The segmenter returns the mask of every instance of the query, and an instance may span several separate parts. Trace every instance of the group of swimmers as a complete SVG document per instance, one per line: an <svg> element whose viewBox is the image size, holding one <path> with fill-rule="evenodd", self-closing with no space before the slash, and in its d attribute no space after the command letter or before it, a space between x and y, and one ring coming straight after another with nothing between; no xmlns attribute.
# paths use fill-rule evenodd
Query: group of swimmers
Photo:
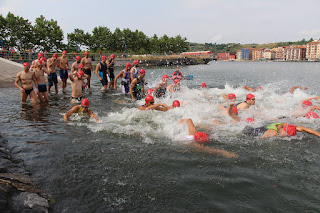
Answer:
<svg viewBox="0 0 320 213"><path fill-rule="evenodd" d="M76 113L80 115L85 115L94 118L97 122L101 122L97 115L89 109L90 103L87 98L83 98L86 88L92 87L90 83L93 67L88 51L84 52L84 57L76 56L76 61L69 68L69 62L67 56L67 52L63 51L60 57L55 54L47 60L43 57L42 53L38 53L38 58L32 62L31 67L27 62L23 64L24 69L16 75L15 85L21 90L21 99L24 103L29 95L32 103L49 101L48 92L54 84L56 95L58 92L58 81L56 71L56 67L59 69L62 92L66 93L67 79L70 79L72 92L71 103L81 103L72 107L63 117L65 121L68 121L70 116ZM168 84L169 76L164 74L161 78L161 82L154 87L145 91L145 79L146 71L139 68L139 61L134 59L133 66L129 62L125 64L125 68L115 76L114 71L114 65L115 55L111 54L108 60L105 55L101 56L101 62L98 63L93 71L100 81L102 85L101 90L105 91L110 89L117 90L117 80L121 80L120 88L123 94L129 94L133 101L144 99L145 104L137 108L140 110L153 110L166 111L182 106L178 100L174 100L171 106L161 103L155 104L155 98L160 98L177 93L182 92L180 82L184 77L177 66L171 77L174 83ZM255 128L248 125L244 128L243 133L250 136L260 136L264 138L278 136L283 137L296 135L297 131L309 133L320 137L320 133L310 128L295 125L282 122L275 122L261 127ZM222 97L228 102L228 106L224 106L219 103L217 107L221 109L221 113L231 118L233 121L226 125L234 125L242 120L241 112L248 109L255 104L255 95L251 94L246 94L246 100L235 104L236 95L232 93L227 95L222 93ZM178 124L187 123L189 132L188 138L194 140L191 144L205 152L220 154L227 157L236 157L237 154L204 146L204 143L209 141L209 135L204 132L198 132L192 120L188 119L181 119ZM310 100L315 99L319 99L320 97L314 97L302 101L302 109L292 113L292 117L320 118L313 110L320 110L320 106L314 106ZM244 85L243 88L251 92L258 92L264 89L261 87L254 89ZM289 92L291 95L295 89L308 89L304 87L292 87ZM48 74L48 88L45 80L44 73ZM254 118L243 119L250 123L254 122ZM213 120L213 124L224 124L221 121ZM212 98L208 94L203 91L203 93L208 99ZM36 87L36 94L33 90L33 82ZM207 88L206 84L202 83L201 88ZM283 116L277 120L288 118ZM18 83L21 82L21 87ZM71 69L70 73L67 72Z"/></svg>

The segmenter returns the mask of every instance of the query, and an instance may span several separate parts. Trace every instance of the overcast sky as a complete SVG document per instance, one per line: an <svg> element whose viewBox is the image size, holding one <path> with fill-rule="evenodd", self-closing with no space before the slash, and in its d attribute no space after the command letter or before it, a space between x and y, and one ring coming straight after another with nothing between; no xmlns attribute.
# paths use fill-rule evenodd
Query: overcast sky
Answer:
<svg viewBox="0 0 320 213"><path fill-rule="evenodd" d="M9 11L34 23L36 18L43 14L48 19L56 20L66 36L77 27L91 33L95 26L106 26L113 32L118 26L120 29L127 28L141 31L150 37L155 33L160 37L164 35L173 36L180 35L187 38L189 42L208 43L239 43L243 44L250 43L269 43L283 41L296 41L304 38L308 40L311 38L320 39L320 0L230 0L163 0L159 1L145 0L63 0L0 0L0 13L5 17Z"/></svg>

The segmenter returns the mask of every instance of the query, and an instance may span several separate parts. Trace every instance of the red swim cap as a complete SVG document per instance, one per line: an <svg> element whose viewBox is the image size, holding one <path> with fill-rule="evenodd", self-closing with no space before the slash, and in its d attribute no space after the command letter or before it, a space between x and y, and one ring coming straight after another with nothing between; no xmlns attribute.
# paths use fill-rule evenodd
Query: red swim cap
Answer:
<svg viewBox="0 0 320 213"><path fill-rule="evenodd" d="M314 118L314 119L318 119L319 118L318 114L312 111L309 111L306 116L307 119Z"/></svg>
<svg viewBox="0 0 320 213"><path fill-rule="evenodd" d="M102 60L104 60L108 58L104 55L102 56L101 57Z"/></svg>
<svg viewBox="0 0 320 213"><path fill-rule="evenodd" d="M207 88L207 87L206 83L202 83L201 86L203 88Z"/></svg>
<svg viewBox="0 0 320 213"><path fill-rule="evenodd" d="M283 128L283 129L286 133L287 135L292 136L296 135L296 126L291 124L287 125L286 124Z"/></svg>
<svg viewBox="0 0 320 213"><path fill-rule="evenodd" d="M42 64L42 60L40 58L38 61L37 59L37 64L41 64L40 65Z"/></svg>
<svg viewBox="0 0 320 213"><path fill-rule="evenodd" d="M115 55L113 54L111 54L110 57L114 59L115 59Z"/></svg>
<svg viewBox="0 0 320 213"><path fill-rule="evenodd" d="M170 77L167 75L163 75L162 78L162 80L168 79Z"/></svg>
<svg viewBox="0 0 320 213"><path fill-rule="evenodd" d="M125 64L126 68L133 66L128 62Z"/></svg>
<svg viewBox="0 0 320 213"><path fill-rule="evenodd" d="M178 100L174 100L173 103L173 105L171 106L176 107L180 107L180 102Z"/></svg>
<svg viewBox="0 0 320 213"><path fill-rule="evenodd" d="M89 53L90 52L86 51L85 50L84 55L89 55Z"/></svg>
<svg viewBox="0 0 320 213"><path fill-rule="evenodd" d="M43 57L43 54L42 53L38 53L38 57Z"/></svg>
<svg viewBox="0 0 320 213"><path fill-rule="evenodd" d="M208 142L209 138L209 136L204 132L197 132L194 136L194 138L197 142L202 143Z"/></svg>
<svg viewBox="0 0 320 213"><path fill-rule="evenodd" d="M246 100L252 100L250 99L254 98L256 97L252 94L248 94L246 97Z"/></svg>
<svg viewBox="0 0 320 213"><path fill-rule="evenodd" d="M139 61L138 60L134 60L133 64L135 65L139 64Z"/></svg>
<svg viewBox="0 0 320 213"><path fill-rule="evenodd" d="M151 95L154 91L154 90L150 88L150 89L147 90L147 95Z"/></svg>
<svg viewBox="0 0 320 213"><path fill-rule="evenodd" d="M236 98L235 94L231 93L228 94L228 99L231 100Z"/></svg>
<svg viewBox="0 0 320 213"><path fill-rule="evenodd" d="M44 62L46 61L46 58L42 57L40 60Z"/></svg>
<svg viewBox="0 0 320 213"><path fill-rule="evenodd" d="M139 74L145 74L146 73L144 69L140 69L139 72Z"/></svg>
<svg viewBox="0 0 320 213"><path fill-rule="evenodd" d="M67 51L65 50L61 52L63 53L61 54L67 54Z"/></svg>
<svg viewBox="0 0 320 213"><path fill-rule="evenodd" d="M257 88L256 91L260 90L264 90L263 89L261 86Z"/></svg>
<svg viewBox="0 0 320 213"><path fill-rule="evenodd" d="M145 103L154 102L154 98L150 95L147 95L145 99Z"/></svg>
<svg viewBox="0 0 320 213"><path fill-rule="evenodd" d="M81 60L81 57L80 56L76 56L76 60Z"/></svg>
<svg viewBox="0 0 320 213"><path fill-rule="evenodd" d="M59 56L57 54L53 54L53 57L56 58Z"/></svg>
<svg viewBox="0 0 320 213"><path fill-rule="evenodd" d="M25 67L30 67L29 63L27 62L26 62L22 65Z"/></svg>
<svg viewBox="0 0 320 213"><path fill-rule="evenodd" d="M100 50L99 54L103 53L101 52Z"/></svg>
<svg viewBox="0 0 320 213"><path fill-rule="evenodd" d="M311 101L307 100L305 102L304 100L302 104L303 108L306 108L313 105Z"/></svg>
<svg viewBox="0 0 320 213"><path fill-rule="evenodd" d="M180 80L179 79L175 79L174 82L174 84L176 84L180 83Z"/></svg>
<svg viewBox="0 0 320 213"><path fill-rule="evenodd" d="M236 116L238 113L237 106L236 108L235 105L232 109L233 112Z"/></svg>
<svg viewBox="0 0 320 213"><path fill-rule="evenodd" d="M82 106L86 106L89 107L90 103L88 99L86 98L82 100L81 104Z"/></svg>
<svg viewBox="0 0 320 213"><path fill-rule="evenodd" d="M79 64L78 68L80 69L83 68L83 64Z"/></svg>
<svg viewBox="0 0 320 213"><path fill-rule="evenodd" d="M249 116L246 120L246 122L250 123L254 123L255 119L250 117Z"/></svg>
<svg viewBox="0 0 320 213"><path fill-rule="evenodd" d="M80 76L84 76L84 72L81 70L77 72L77 76L80 77Z"/></svg>

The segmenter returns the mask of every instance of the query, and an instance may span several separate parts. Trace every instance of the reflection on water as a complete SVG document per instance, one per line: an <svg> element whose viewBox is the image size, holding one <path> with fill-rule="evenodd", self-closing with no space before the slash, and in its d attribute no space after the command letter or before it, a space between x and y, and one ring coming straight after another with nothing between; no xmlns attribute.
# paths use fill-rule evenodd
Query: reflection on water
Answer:
<svg viewBox="0 0 320 213"><path fill-rule="evenodd" d="M19 89L1 89L0 94L2 133L9 141L14 153L23 158L35 181L41 188L55 195L54 212L105 212L116 211L145 212L160 211L189 212L224 211L235 212L252 210L257 211L319 211L319 139L311 135L301 134L291 139L276 138L264 140L246 137L240 132L247 123L243 122L235 126L211 126L213 118L229 123L229 119L220 114L217 103L225 104L220 94L235 93L239 102L244 100L247 93L240 86L245 85L255 87L262 86L264 90L256 93L256 104L263 109L261 113L265 118L256 117L256 123L252 126L260 126L268 119L289 114L300 107L300 100L316 95L319 83L317 77L320 63L213 63L207 65L181 67L183 75L194 75L194 80L182 82L184 93L156 101L172 105L174 98L187 103L183 107L165 112L140 111L136 109L143 101L131 102L130 97L111 91L105 93L100 91L101 84L93 77L91 92L86 95L91 102L90 108L104 121L100 124L91 121L77 120L66 124L62 117L72 106L70 102L70 86L67 94L50 95L50 104L24 105L19 104ZM181 140L188 132L185 125L177 125L177 121L183 117L191 117L202 131L207 131L212 138L208 146L235 152L241 156L237 159L229 159L214 155L204 154L186 145L188 142ZM146 77L149 87L155 86L163 74L172 74L171 68L148 68ZM320 130L318 120L301 119L287 121ZM294 86L308 86L306 91L298 90L291 96L281 96ZM214 98L210 101L204 96L199 87L204 81L210 88L204 91ZM240 114L244 118L252 116L253 110ZM210 128L201 129L204 125Z"/></svg>

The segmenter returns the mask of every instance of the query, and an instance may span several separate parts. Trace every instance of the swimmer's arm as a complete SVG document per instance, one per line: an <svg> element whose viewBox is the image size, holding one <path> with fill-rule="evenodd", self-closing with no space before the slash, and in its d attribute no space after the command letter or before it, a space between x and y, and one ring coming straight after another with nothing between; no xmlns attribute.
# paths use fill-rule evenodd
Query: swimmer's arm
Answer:
<svg viewBox="0 0 320 213"><path fill-rule="evenodd" d="M214 98L203 91L202 92L207 98L211 100L212 99Z"/></svg>
<svg viewBox="0 0 320 213"><path fill-rule="evenodd" d="M69 78L73 83L74 80L74 76L77 74L73 73L69 73L71 74L68 74Z"/></svg>
<svg viewBox="0 0 320 213"><path fill-rule="evenodd" d="M16 76L15 82L15 86L20 89L21 92L24 92L24 89L19 85L19 81L21 81L20 74L22 73L19 72Z"/></svg>
<svg viewBox="0 0 320 213"><path fill-rule="evenodd" d="M47 65L47 67L51 67L54 63L55 62L51 59L52 60L48 60Z"/></svg>
<svg viewBox="0 0 320 213"><path fill-rule="evenodd" d="M166 88L172 93L174 93L173 87L174 86L170 85Z"/></svg>
<svg viewBox="0 0 320 213"><path fill-rule="evenodd" d="M89 113L90 117L94 118L95 120L96 118L96 122L100 123L101 121L98 116L94 113L93 114L92 110L89 109Z"/></svg>
<svg viewBox="0 0 320 213"><path fill-rule="evenodd" d="M48 67L44 67L42 68L44 72L48 75L50 74L50 73L47 68Z"/></svg>
<svg viewBox="0 0 320 213"><path fill-rule="evenodd" d="M73 106L75 107L71 107L73 108L67 112L63 117L65 121L69 121L69 117L73 114L77 112L79 110L79 106Z"/></svg>
<svg viewBox="0 0 320 213"><path fill-rule="evenodd" d="M236 122L240 122L240 117L239 117L236 115L234 113L232 109L235 105L236 104L230 104L230 105L228 109L228 115Z"/></svg>
<svg viewBox="0 0 320 213"><path fill-rule="evenodd" d="M165 104L163 103L161 103L156 105L160 105L156 108L155 107L156 110L163 111L167 111L171 108L169 107Z"/></svg>
<svg viewBox="0 0 320 213"><path fill-rule="evenodd" d="M316 105L315 105L311 107L310 110L310 111L319 110L320 110L320 107Z"/></svg>
<svg viewBox="0 0 320 213"><path fill-rule="evenodd" d="M250 87L245 85L244 87L243 85L243 88L249 91L255 92L256 90Z"/></svg>
<svg viewBox="0 0 320 213"><path fill-rule="evenodd" d="M220 104L218 104L219 109L222 111L226 111L228 109L226 108Z"/></svg>
<svg viewBox="0 0 320 213"><path fill-rule="evenodd" d="M300 126L296 126L297 131L302 132L304 132L315 135L316 136L320 137L320 132L317 131L313 129L306 127Z"/></svg>
<svg viewBox="0 0 320 213"><path fill-rule="evenodd" d="M85 79L89 78L89 75L85 74L84 75L82 78Z"/></svg>
<svg viewBox="0 0 320 213"><path fill-rule="evenodd" d="M130 69L130 79L132 82L134 78L132 77L134 77L134 73L135 71L133 67Z"/></svg>
<svg viewBox="0 0 320 213"><path fill-rule="evenodd" d="M182 124L187 123L188 127L189 135L194 135L198 132L191 118L182 118L184 119L180 119L178 122L178 124Z"/></svg>
<svg viewBox="0 0 320 213"><path fill-rule="evenodd" d="M73 65L77 62L74 62L71 67L71 73L75 72L75 65Z"/></svg>
<svg viewBox="0 0 320 213"><path fill-rule="evenodd" d="M96 68L94 72L97 76L99 80L103 80L102 79L98 74L98 70L100 69L100 64L99 62L96 66Z"/></svg>
<svg viewBox="0 0 320 213"><path fill-rule="evenodd" d="M228 100L228 96L224 94L221 95L224 99Z"/></svg>
<svg viewBox="0 0 320 213"><path fill-rule="evenodd" d="M160 104L154 104L149 106L145 109L148 110L160 110L158 108L162 105Z"/></svg>
<svg viewBox="0 0 320 213"><path fill-rule="evenodd" d="M130 85L130 89L129 89L132 100L135 100L133 93L133 87L136 85L137 81L135 78L131 83Z"/></svg>
<svg viewBox="0 0 320 213"><path fill-rule="evenodd" d="M146 94L145 93L144 89L145 81L144 79L143 81L143 85L141 91L142 91L142 95Z"/></svg>
<svg viewBox="0 0 320 213"><path fill-rule="evenodd" d="M266 138L273 137L278 135L278 132L276 130L272 130L272 128L270 131L270 129L266 131L265 131L263 135L262 134L262 138Z"/></svg>
<svg viewBox="0 0 320 213"><path fill-rule="evenodd" d="M67 60L66 67L68 71L70 69L69 64L68 57Z"/></svg>
<svg viewBox="0 0 320 213"><path fill-rule="evenodd" d="M312 99L316 100L320 99L320 97L318 96L316 96L314 97L302 100L301 103L303 103L305 101L314 100Z"/></svg>
<svg viewBox="0 0 320 213"><path fill-rule="evenodd" d="M117 84L117 79L122 76L122 75L124 71L120 71L116 77L115 76L114 83L114 90L118 89L117 88L116 86Z"/></svg>
<svg viewBox="0 0 320 213"><path fill-rule="evenodd" d="M36 89L37 91L38 89L38 83L34 72L33 74L33 78L32 76Z"/></svg>
<svg viewBox="0 0 320 213"><path fill-rule="evenodd" d="M212 148L207 146L205 146L202 144L200 144L196 142L191 142L190 145L198 149L199 151L211 154L215 154L223 156L229 158L237 158L240 156L236 154L236 153L223 150L219 149Z"/></svg>

